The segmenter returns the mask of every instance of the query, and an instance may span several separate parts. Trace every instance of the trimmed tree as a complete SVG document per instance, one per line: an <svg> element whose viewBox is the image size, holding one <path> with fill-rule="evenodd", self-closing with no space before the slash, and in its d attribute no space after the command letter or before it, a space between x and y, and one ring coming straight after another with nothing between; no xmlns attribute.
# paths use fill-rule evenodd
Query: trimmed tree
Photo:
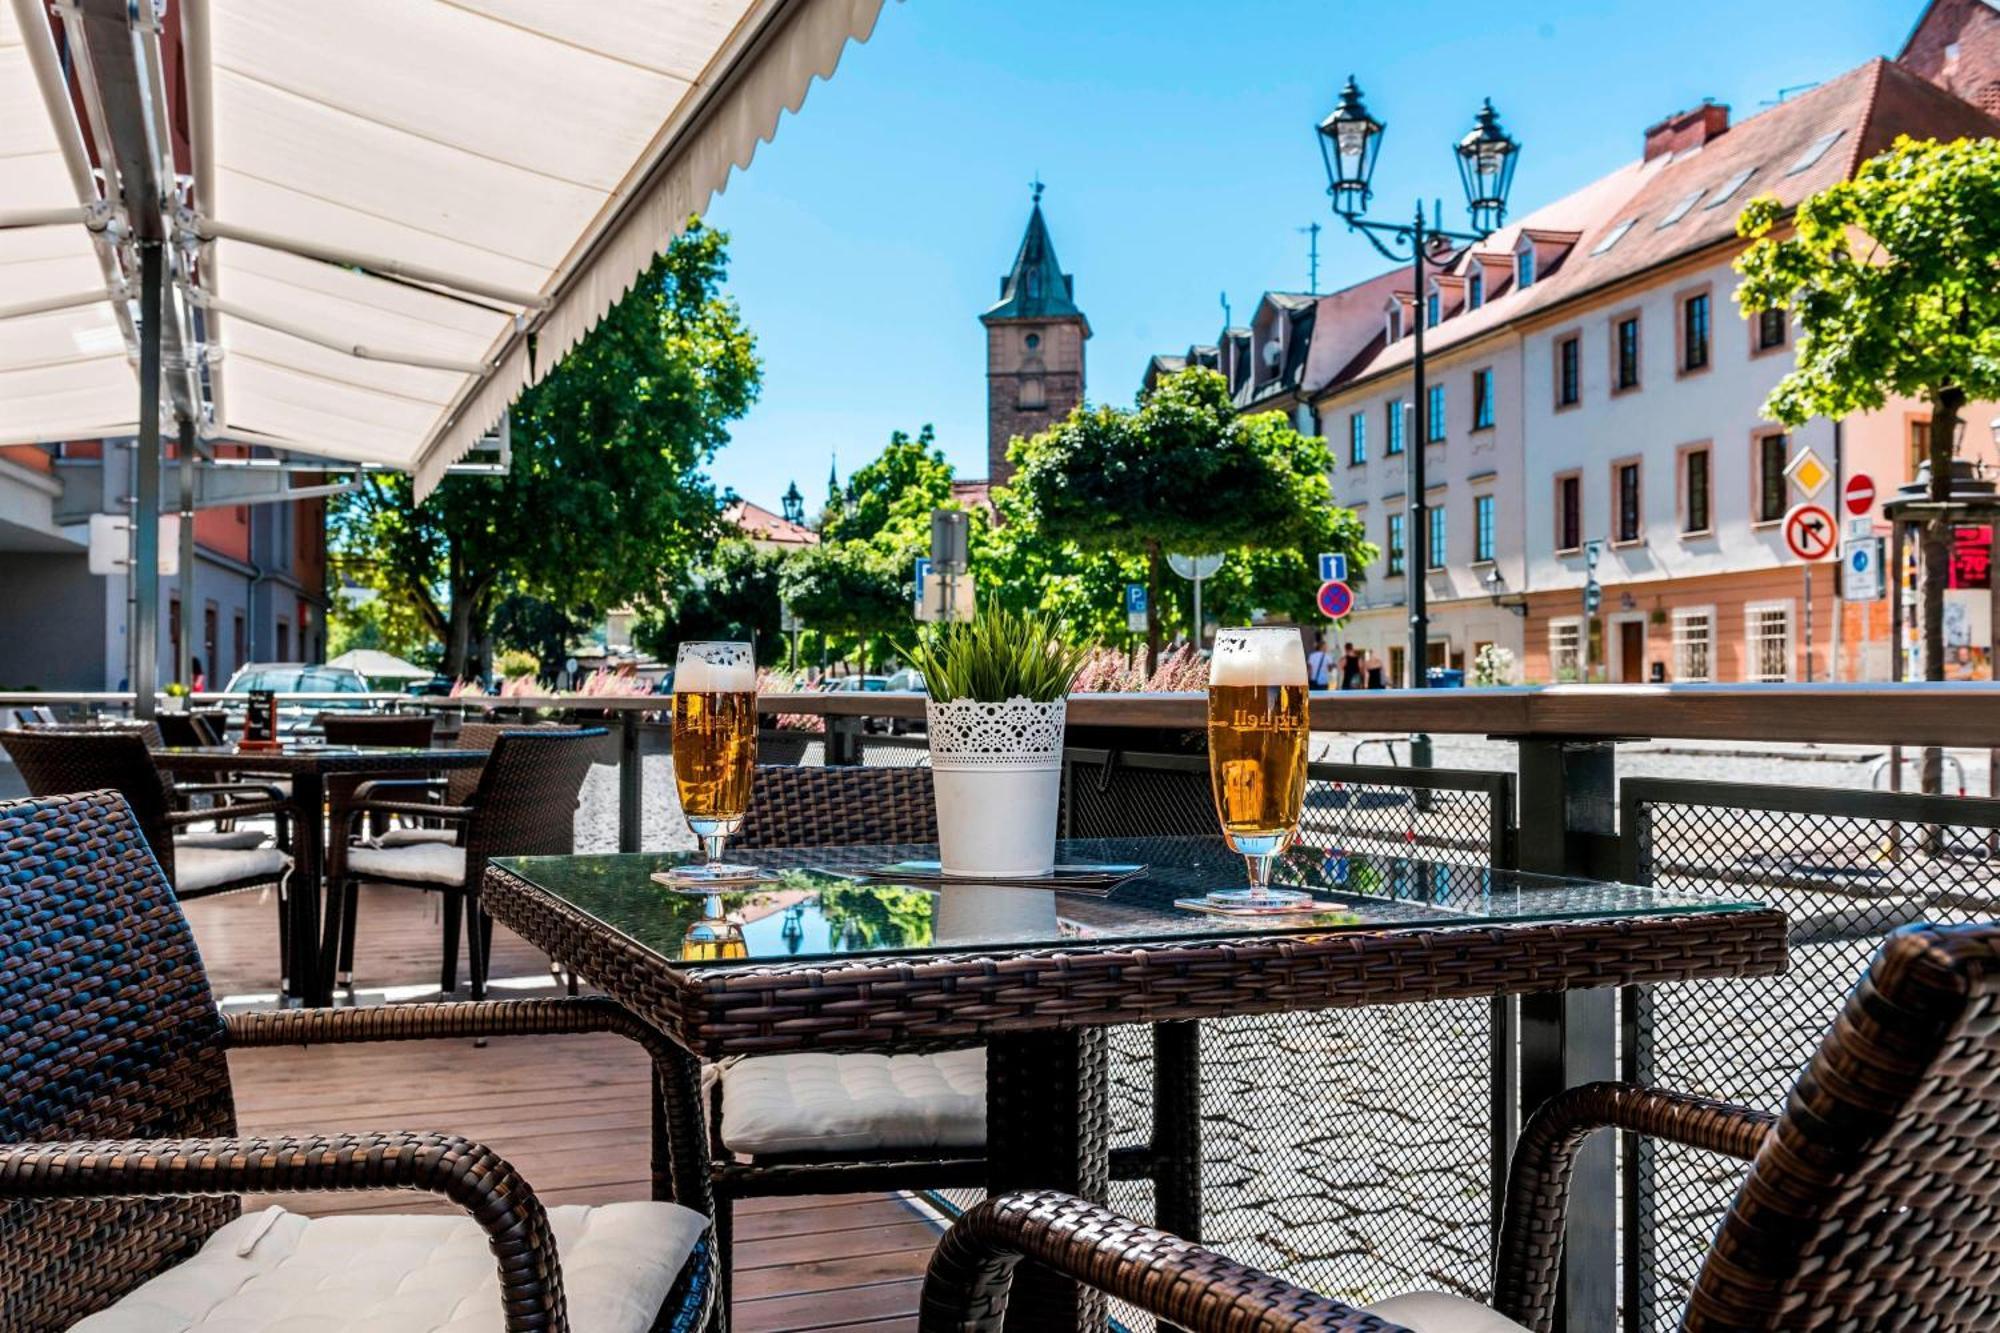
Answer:
<svg viewBox="0 0 2000 1333"><path fill-rule="evenodd" d="M1353 514L1334 508L1329 480L1331 461L1325 440L1300 434L1278 413L1238 416L1221 375L1198 367L1165 378L1132 410L1077 407L1065 421L1009 450L1017 470L1014 484L1035 512L1041 535L1088 552L1114 552L1143 557L1148 588L1147 671L1156 668L1161 644L1160 608L1167 553L1254 550L1278 558L1274 567L1241 570L1245 595L1272 592L1294 572L1300 594L1312 588L1311 556L1321 550L1346 551L1358 567L1365 552Z"/></svg>
<svg viewBox="0 0 2000 1333"><path fill-rule="evenodd" d="M1739 234L1754 242L1738 259L1738 302L1746 318L1768 308L1792 312L1800 327L1796 366L1772 392L1764 411L1777 421L1795 426L1814 416L1838 417L1881 409L1890 395L1920 400L1928 406L1929 501L1942 506L1949 499L1956 429L1967 402L2000 398L2000 142L1989 139L1940 143L1902 138L1887 152L1862 164L1853 176L1801 202L1785 235L1786 210L1770 195L1750 200L1738 221ZM1941 509L1924 526L1921 542L1924 679L1944 679L1943 613L1949 561L1950 521ZM1924 789L1940 789L1940 755L1925 752Z"/></svg>

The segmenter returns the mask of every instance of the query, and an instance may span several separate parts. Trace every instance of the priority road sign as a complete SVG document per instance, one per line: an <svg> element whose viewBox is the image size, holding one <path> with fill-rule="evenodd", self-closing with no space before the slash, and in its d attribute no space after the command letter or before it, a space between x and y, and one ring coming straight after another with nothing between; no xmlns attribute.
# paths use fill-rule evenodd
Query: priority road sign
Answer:
<svg viewBox="0 0 2000 1333"><path fill-rule="evenodd" d="M1871 477L1866 474L1858 473L1848 479L1843 488L1843 500L1848 513L1858 517L1870 514L1875 498L1875 485Z"/></svg>
<svg viewBox="0 0 2000 1333"><path fill-rule="evenodd" d="M1798 489L1802 496L1808 499L1815 497L1832 478L1832 472L1821 461L1810 447L1805 447L1796 455L1785 469L1785 474Z"/></svg>
<svg viewBox="0 0 2000 1333"><path fill-rule="evenodd" d="M1321 553L1318 558L1319 566L1319 576L1322 583L1331 582L1345 582L1347 578L1347 562L1345 553Z"/></svg>
<svg viewBox="0 0 2000 1333"><path fill-rule="evenodd" d="M1832 515L1818 504L1802 503L1792 508L1785 517L1783 531L1787 547L1800 560L1811 562L1823 560L1833 551L1836 541L1836 526Z"/></svg>
<svg viewBox="0 0 2000 1333"><path fill-rule="evenodd" d="M1320 586L1317 596L1318 607L1323 615L1332 620L1338 620L1349 614L1353 608L1354 600L1352 591L1348 584L1339 580L1327 580Z"/></svg>

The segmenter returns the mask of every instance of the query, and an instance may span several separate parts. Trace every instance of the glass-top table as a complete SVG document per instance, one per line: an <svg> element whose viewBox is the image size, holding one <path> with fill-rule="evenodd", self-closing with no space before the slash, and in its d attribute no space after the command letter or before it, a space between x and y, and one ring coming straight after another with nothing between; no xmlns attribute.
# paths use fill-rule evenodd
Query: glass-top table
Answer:
<svg viewBox="0 0 2000 1333"><path fill-rule="evenodd" d="M1758 903L1679 896L1644 887L1405 858L1294 849L1276 876L1277 883L1312 894L1312 906L1276 917L1211 913L1175 904L1244 885L1243 861L1215 838L1072 840L1063 844L1065 863L1145 866L1144 872L1106 891L958 881L943 885L877 874L885 867L936 855L929 846L892 846L732 851L731 859L772 869L776 882L711 896L664 887L652 875L698 858L692 853L501 858L495 863L669 962L688 967L826 961L845 957L1081 947L1102 943L1146 943L1424 926L1441 927L1751 911ZM720 957L705 934L690 948L687 929L718 914L740 932L740 948Z"/></svg>

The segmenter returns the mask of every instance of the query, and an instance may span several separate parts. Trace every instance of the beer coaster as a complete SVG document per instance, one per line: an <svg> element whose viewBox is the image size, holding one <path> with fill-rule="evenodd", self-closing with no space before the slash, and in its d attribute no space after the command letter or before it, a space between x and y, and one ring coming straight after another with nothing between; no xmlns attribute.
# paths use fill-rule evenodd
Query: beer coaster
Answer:
<svg viewBox="0 0 2000 1333"><path fill-rule="evenodd" d="M1317 920L1335 912L1350 921L1359 921L1359 917L1350 912L1342 912L1339 905L1308 898L1304 903L1292 903L1276 906L1231 906L1214 903L1207 897L1174 899L1174 906L1183 910L1211 915L1241 918L1302 919Z"/></svg>
<svg viewBox="0 0 2000 1333"><path fill-rule="evenodd" d="M865 879L908 884L987 884L1042 887L1054 889L1107 891L1129 880L1146 875L1147 866L1136 863L1095 863L1081 862L1058 864L1047 875L994 877L960 874L947 875L938 860L907 860L874 867L860 873Z"/></svg>
<svg viewBox="0 0 2000 1333"><path fill-rule="evenodd" d="M767 869L747 865L702 863L688 865L651 873L649 877L652 881L677 892L706 893L747 888L778 882L780 875Z"/></svg>
<svg viewBox="0 0 2000 1333"><path fill-rule="evenodd" d="M1268 888L1261 890L1244 889L1212 891L1204 897L1209 906L1233 910L1271 911L1276 910L1297 910L1316 902L1311 894L1296 890L1276 888Z"/></svg>

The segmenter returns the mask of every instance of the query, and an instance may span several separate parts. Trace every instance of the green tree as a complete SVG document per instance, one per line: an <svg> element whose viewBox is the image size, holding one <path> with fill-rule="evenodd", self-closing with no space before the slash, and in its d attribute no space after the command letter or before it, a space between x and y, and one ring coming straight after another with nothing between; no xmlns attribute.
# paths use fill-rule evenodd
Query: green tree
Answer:
<svg viewBox="0 0 2000 1333"><path fill-rule="evenodd" d="M592 628L589 623L565 612L561 606L515 591L502 598L495 607L491 622L491 637L502 657L508 652L524 653L536 659L540 675L547 679L556 677L570 656L570 646ZM497 657L494 666L497 674L499 667Z"/></svg>
<svg viewBox="0 0 2000 1333"><path fill-rule="evenodd" d="M1040 536L1080 551L1143 557L1148 593L1147 670L1156 668L1161 640L1165 555L1175 552L1257 552L1236 561L1235 583L1218 579L1218 612L1240 614L1257 605L1309 614L1313 556L1320 551L1346 551L1357 568L1365 562L1366 548L1353 514L1334 508L1328 476L1332 462L1324 440L1299 434L1279 413L1237 416L1221 375L1198 367L1163 379L1133 410L1078 407L1063 422L1009 450L1017 470L1014 484L1036 516Z"/></svg>
<svg viewBox="0 0 2000 1333"><path fill-rule="evenodd" d="M910 624L913 592L909 573L868 542L827 542L791 553L783 564L780 577L780 594L802 623L827 636L849 636L860 641L866 665L881 654L881 640Z"/></svg>
<svg viewBox="0 0 2000 1333"><path fill-rule="evenodd" d="M1764 409L1772 418L1794 427L1817 414L1835 418L1883 408L1889 395L1922 400L1929 408L1930 501L1941 504L1949 498L1956 428L1966 403L2000 398L2000 143L1988 138L1942 144L1903 137L1888 151L1862 164L1851 177L1801 202L1784 232L1785 209L1770 195L1750 200L1738 221L1739 234L1754 242L1737 260L1739 305L1747 318L1769 308L1791 312L1801 328L1795 368L1775 387ZM1921 541L1925 679L1944 679L1943 611L1948 570L1949 519L1942 511L1926 523ZM1942 758L1934 749L1924 756L1924 788L1939 790Z"/></svg>
<svg viewBox="0 0 2000 1333"><path fill-rule="evenodd" d="M896 541L920 537L927 543L931 510L950 505L953 471L940 449L936 449L934 427L926 422L914 440L905 431L895 430L881 454L851 474L838 506L831 506L823 522L823 535L830 541L874 540L886 534Z"/></svg>
<svg viewBox="0 0 2000 1333"><path fill-rule="evenodd" d="M595 329L513 406L513 465L505 477L449 476L423 505L416 504L409 477L372 473L360 491L338 502L331 527L339 558L376 568L386 593L403 602L444 646L445 672L465 676L490 660L491 616L500 599L510 591L532 596L586 621L625 601L652 608L668 603L685 571L719 536L717 497L702 470L728 438L726 427L754 401L760 373L753 342L733 301L720 294L726 270L726 237L695 219Z"/></svg>
<svg viewBox="0 0 2000 1333"><path fill-rule="evenodd" d="M688 588L677 597L670 612L644 616L634 630L636 644L659 660L669 661L681 641L732 640L753 642L759 664L769 665L783 656L784 643L781 631L780 581L783 556L775 550L762 550L748 540L726 540L695 570Z"/></svg>

